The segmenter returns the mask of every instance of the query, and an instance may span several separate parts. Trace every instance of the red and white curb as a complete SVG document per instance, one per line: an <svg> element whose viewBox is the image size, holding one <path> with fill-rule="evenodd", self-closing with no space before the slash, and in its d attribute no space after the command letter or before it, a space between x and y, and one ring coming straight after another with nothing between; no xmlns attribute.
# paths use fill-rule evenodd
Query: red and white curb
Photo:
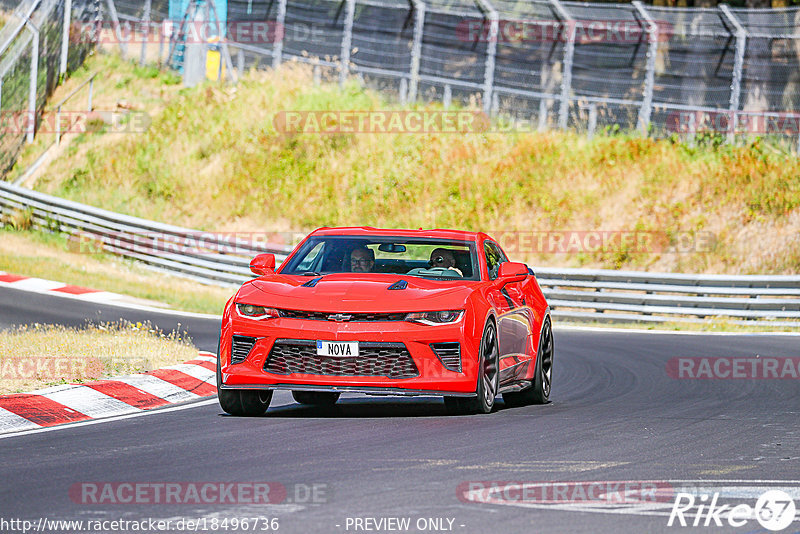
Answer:
<svg viewBox="0 0 800 534"><path fill-rule="evenodd" d="M0 286L10 287L11 288L36 292L49 293L57 294L62 296L67 295L84 300L96 302L112 302L126 298L124 295L103 291L32 277L21 276L0 271Z"/></svg>
<svg viewBox="0 0 800 534"><path fill-rule="evenodd" d="M216 354L201 351L197 358L188 362L151 371L146 373L119 377L80 384L55 386L27 393L4 395L0 396L0 434L34 429L70 423L136 413L172 404L196 400L216 394Z"/></svg>

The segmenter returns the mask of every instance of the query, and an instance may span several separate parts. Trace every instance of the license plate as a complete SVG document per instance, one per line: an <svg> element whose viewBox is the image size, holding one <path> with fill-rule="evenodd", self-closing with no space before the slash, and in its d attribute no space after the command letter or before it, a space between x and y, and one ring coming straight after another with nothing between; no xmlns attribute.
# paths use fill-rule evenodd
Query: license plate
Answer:
<svg viewBox="0 0 800 534"><path fill-rule="evenodd" d="M359 345L357 341L351 342L327 341L317 340L317 355L321 356L336 357L341 357L345 358L350 357L357 357L359 354Z"/></svg>

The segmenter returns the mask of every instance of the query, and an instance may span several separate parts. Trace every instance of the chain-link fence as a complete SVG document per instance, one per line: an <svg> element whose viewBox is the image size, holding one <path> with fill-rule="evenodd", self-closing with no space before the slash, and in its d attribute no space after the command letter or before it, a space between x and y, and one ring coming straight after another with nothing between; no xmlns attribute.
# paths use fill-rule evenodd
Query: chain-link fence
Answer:
<svg viewBox="0 0 800 534"><path fill-rule="evenodd" d="M723 6L712 8L671 8L632 3L587 3L559 0L72 0L73 7L98 18L100 4L111 27L104 27L127 57L143 61L156 57L182 69L187 40L208 37L208 25L223 29L226 57L220 60L220 74L228 66L239 72L252 67L274 67L289 60L312 64L317 78L340 79L355 75L364 83L395 95L402 102L417 100L478 105L490 114L512 117L530 129L569 128L592 134L600 129L639 130L654 136L710 134L729 140L756 135L774 135L800 144L800 8L748 9ZM30 68L23 66L32 49L33 26L40 27L40 69L36 100L42 102L52 84L59 32L65 0L25 0L3 31L1 66L3 109L28 109L26 99ZM4 153L19 149L20 136L2 143ZM70 46L69 57L79 56L84 48ZM32 25L25 24L25 9L31 9Z"/></svg>
<svg viewBox="0 0 800 534"><path fill-rule="evenodd" d="M5 173L14 163L24 142L32 140L47 99L53 93L63 74L76 68L82 63L93 44L94 36L83 32L81 28L95 26L101 15L99 0L20 0L0 31L0 173Z"/></svg>
<svg viewBox="0 0 800 534"><path fill-rule="evenodd" d="M624 4L584 3L559 0L228 0L227 28L237 28L244 21L266 23L271 30L260 37L254 32L228 31L228 42L240 67L274 66L290 59L313 64L320 70L331 69L341 77L354 74L378 88L396 93L402 101L418 99L479 104L487 112L512 116L536 128L573 128L591 133L601 128L644 131L656 136L710 134L732 139L741 135L777 135L798 142L800 128L800 8L753 9L733 8L675 8L651 6L636 1Z"/></svg>

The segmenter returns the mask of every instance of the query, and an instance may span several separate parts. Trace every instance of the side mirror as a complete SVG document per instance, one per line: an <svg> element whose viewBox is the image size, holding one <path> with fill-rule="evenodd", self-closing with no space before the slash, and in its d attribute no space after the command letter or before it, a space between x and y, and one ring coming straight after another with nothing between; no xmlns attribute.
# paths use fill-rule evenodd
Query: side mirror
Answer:
<svg viewBox="0 0 800 534"><path fill-rule="evenodd" d="M511 283L523 281L528 275L528 268L524 263L514 262L506 262L500 264L497 279L503 283Z"/></svg>
<svg viewBox="0 0 800 534"><path fill-rule="evenodd" d="M250 263L250 270L255 274L261 276L271 274L274 272L276 262L274 254L264 253L256 256Z"/></svg>

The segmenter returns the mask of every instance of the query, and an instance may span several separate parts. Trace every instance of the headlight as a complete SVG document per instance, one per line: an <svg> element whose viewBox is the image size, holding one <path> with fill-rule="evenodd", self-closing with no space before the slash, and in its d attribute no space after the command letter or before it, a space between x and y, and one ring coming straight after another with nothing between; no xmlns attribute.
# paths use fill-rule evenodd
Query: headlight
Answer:
<svg viewBox="0 0 800 534"><path fill-rule="evenodd" d="M242 303L237 303L236 305L239 315L249 318L258 320L270 318L276 318L280 317L280 313L278 309Z"/></svg>
<svg viewBox="0 0 800 534"><path fill-rule="evenodd" d="M405 318L406 321L414 322L431 325L437 325L457 322L462 316L464 312L463 310L448 310L444 311L420 312L408 313Z"/></svg>

